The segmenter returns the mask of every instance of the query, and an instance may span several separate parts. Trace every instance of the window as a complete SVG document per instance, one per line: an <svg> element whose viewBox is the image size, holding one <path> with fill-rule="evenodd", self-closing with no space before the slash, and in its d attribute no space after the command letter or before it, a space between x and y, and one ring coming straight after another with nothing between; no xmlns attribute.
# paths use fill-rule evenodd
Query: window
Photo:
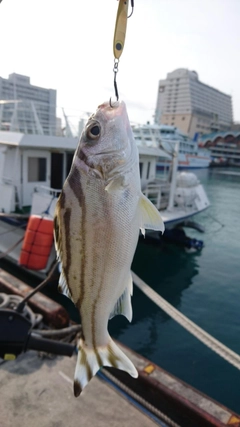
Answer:
<svg viewBox="0 0 240 427"><path fill-rule="evenodd" d="M142 178L142 174L143 164L141 161L139 164L140 174L140 178Z"/></svg>
<svg viewBox="0 0 240 427"><path fill-rule="evenodd" d="M28 160L28 182L45 182L46 180L46 173L47 159L45 158L29 157Z"/></svg>

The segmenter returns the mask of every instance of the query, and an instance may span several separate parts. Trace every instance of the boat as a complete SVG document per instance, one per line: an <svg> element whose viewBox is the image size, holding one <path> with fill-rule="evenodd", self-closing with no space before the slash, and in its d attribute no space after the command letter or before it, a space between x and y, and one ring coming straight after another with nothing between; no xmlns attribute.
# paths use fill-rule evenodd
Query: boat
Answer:
<svg viewBox="0 0 240 427"><path fill-rule="evenodd" d="M19 265L39 277L46 277L56 260L56 255L53 240L53 219L56 202L70 169L74 153L78 142L77 138L27 134L2 131L0 136L0 252L10 261ZM137 140L140 162L140 171L142 191L153 203L161 213L166 228L171 229L209 207L209 201L202 185L194 174L185 172L177 173L178 159L178 144L176 144L172 157L156 145L142 144ZM161 175L156 174L156 165L159 158L166 162L171 162L172 166L168 171L166 167Z"/></svg>
<svg viewBox="0 0 240 427"><path fill-rule="evenodd" d="M191 169L208 168L211 162L211 157L210 152L206 149L199 147L196 139L192 140L175 126L151 124L148 123L144 125L133 125L132 128L136 140L143 142L149 142L153 141L167 151L172 152L177 141L179 144L178 165L178 169L182 169L186 170ZM166 164L160 158L157 164L157 169L161 169L164 167L170 167L170 162Z"/></svg>

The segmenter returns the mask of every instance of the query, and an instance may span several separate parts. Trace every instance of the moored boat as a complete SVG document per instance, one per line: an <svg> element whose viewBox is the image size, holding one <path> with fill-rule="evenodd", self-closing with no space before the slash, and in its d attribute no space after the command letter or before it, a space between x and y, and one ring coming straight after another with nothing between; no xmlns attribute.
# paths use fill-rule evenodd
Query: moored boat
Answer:
<svg viewBox="0 0 240 427"><path fill-rule="evenodd" d="M199 147L197 141L191 139L174 126L166 125L147 124L143 125L133 125L132 127L135 138L138 141L142 144L149 144L153 143L171 153L174 151L175 144L179 142L178 165L178 169L188 170L189 169L200 169L209 167L211 160L210 152L206 149ZM163 162L163 159L159 158L157 164L157 169L160 170L171 165L171 161Z"/></svg>
<svg viewBox="0 0 240 427"><path fill-rule="evenodd" d="M45 277L50 270L56 258L52 232L54 211L57 199L71 166L72 160L77 144L77 138L58 137L39 135L28 135L12 132L0 132L0 189L1 193L0 206L0 251L12 262L20 265L39 277ZM161 212L166 228L172 228L207 208L209 204L205 191L195 175L182 172L179 176L177 170L178 163L177 144L172 157L158 147L141 144L136 140L139 151L140 172L142 191L155 205ZM159 176L156 175L156 165L159 158L172 164L172 168Z"/></svg>

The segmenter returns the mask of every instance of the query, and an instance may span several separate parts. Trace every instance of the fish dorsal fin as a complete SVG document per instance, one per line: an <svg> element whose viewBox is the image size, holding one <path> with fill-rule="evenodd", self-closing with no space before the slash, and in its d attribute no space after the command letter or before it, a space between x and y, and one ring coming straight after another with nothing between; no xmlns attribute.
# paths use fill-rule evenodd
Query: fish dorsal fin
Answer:
<svg viewBox="0 0 240 427"><path fill-rule="evenodd" d="M110 314L109 319L110 319L119 314L124 315L131 323L132 319L132 313L131 296L133 293L133 285L131 273L130 272L127 281L126 287L123 293L117 301L114 307L114 308Z"/></svg>
<svg viewBox="0 0 240 427"><path fill-rule="evenodd" d="M60 268L59 268L61 272L59 279L58 290L61 293L73 301L71 293L69 289L63 272L60 263Z"/></svg>
<svg viewBox="0 0 240 427"><path fill-rule="evenodd" d="M163 233L165 228L164 225L163 221L159 212L155 206L152 203L145 195L141 194L140 201L139 199L140 219L140 228L143 234L145 229L149 229L157 231L161 231Z"/></svg>

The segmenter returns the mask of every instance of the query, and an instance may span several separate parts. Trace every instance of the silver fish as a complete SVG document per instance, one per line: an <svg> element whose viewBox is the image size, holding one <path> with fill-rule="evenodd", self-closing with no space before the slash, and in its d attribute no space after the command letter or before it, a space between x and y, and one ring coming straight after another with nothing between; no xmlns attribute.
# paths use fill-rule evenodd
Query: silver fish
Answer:
<svg viewBox="0 0 240 427"><path fill-rule="evenodd" d="M132 317L131 297L133 290L133 286L130 268L138 240L139 230L147 228L164 231L164 226L159 212L141 192L138 150L133 136L124 102L111 106L107 102L99 106L95 114L90 117L83 132L74 156L72 166L56 206L54 225L55 244L58 258L61 264L61 273L59 281L59 290L71 299L80 311L82 327L82 335L78 345L78 355L74 379L74 393L77 397L90 380L102 366L111 366L124 370L134 377L138 376L137 370L129 359L111 338L108 332L108 320L118 314L123 314L131 323Z"/></svg>

